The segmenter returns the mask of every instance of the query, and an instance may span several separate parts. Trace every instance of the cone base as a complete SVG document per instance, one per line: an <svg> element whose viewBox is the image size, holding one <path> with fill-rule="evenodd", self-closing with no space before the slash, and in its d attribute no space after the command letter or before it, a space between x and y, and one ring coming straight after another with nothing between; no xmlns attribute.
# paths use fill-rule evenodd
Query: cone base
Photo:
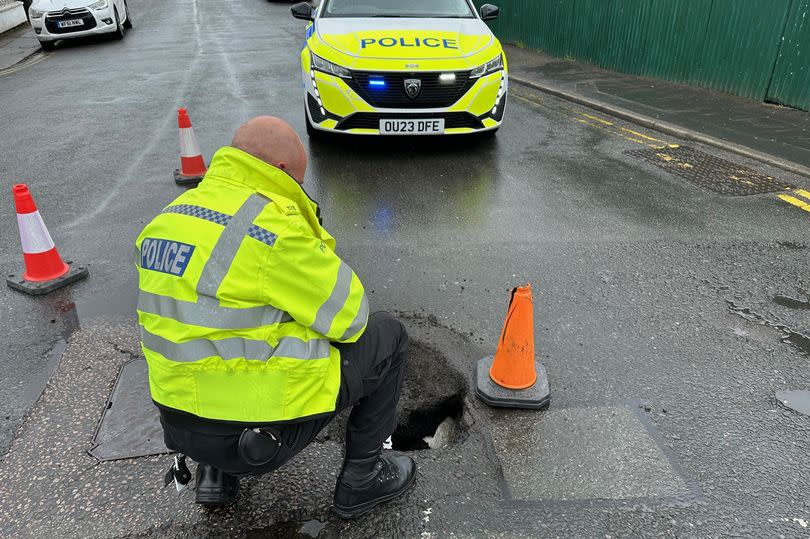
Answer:
<svg viewBox="0 0 810 539"><path fill-rule="evenodd" d="M174 170L174 179L176 184L182 186L193 185L197 185L202 180L204 176L189 176L183 175L179 169Z"/></svg>
<svg viewBox="0 0 810 539"><path fill-rule="evenodd" d="M479 361L476 368L475 378L476 382L476 396L487 405L494 407L525 409L542 409L548 406L551 398L549 382L545 368L540 362L536 361L537 380L534 385L526 389L520 390L507 389L496 384L490 377L489 373L495 356L489 356Z"/></svg>
<svg viewBox="0 0 810 539"><path fill-rule="evenodd" d="M22 275L13 275L6 280L8 286L13 289L31 295L41 295L46 294L67 285L87 277L89 273L87 268L83 266L71 265L69 271L61 276L49 281L37 282L25 280Z"/></svg>

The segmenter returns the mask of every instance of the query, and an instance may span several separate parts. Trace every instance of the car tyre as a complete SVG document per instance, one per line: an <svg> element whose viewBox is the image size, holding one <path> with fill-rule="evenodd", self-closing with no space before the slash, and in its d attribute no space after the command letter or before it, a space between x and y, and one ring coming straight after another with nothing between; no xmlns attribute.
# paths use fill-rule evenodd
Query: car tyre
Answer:
<svg viewBox="0 0 810 539"><path fill-rule="evenodd" d="M131 15L129 11L128 5L126 1L124 3L125 14L126 18L124 24L123 22L123 27L127 29L128 30L133 28L133 25Z"/></svg>
<svg viewBox="0 0 810 539"><path fill-rule="evenodd" d="M114 39L119 40L123 39L125 34L124 28L120 21L120 18L116 7L114 11L116 27L116 30L114 34Z"/></svg>
<svg viewBox="0 0 810 539"><path fill-rule="evenodd" d="M53 50L55 46L55 42L53 41L40 41L41 48L45 51L49 51Z"/></svg>

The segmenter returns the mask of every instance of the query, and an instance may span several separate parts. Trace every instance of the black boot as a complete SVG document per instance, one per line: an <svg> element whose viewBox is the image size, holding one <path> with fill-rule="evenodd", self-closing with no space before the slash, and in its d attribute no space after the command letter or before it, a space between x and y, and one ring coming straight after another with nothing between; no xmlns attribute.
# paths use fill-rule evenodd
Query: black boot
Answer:
<svg viewBox="0 0 810 539"><path fill-rule="evenodd" d="M363 515L379 504L394 498L405 492L413 484L416 474L416 465L411 457L402 455L390 456L381 456L381 449L366 457L357 459L346 459L337 481L334 499L334 511L340 518L351 519Z"/></svg>
<svg viewBox="0 0 810 539"><path fill-rule="evenodd" d="M230 475L209 465L200 463L197 467L196 472L196 503L211 506L216 506L227 505L235 500L239 489L239 481L238 477Z"/></svg>

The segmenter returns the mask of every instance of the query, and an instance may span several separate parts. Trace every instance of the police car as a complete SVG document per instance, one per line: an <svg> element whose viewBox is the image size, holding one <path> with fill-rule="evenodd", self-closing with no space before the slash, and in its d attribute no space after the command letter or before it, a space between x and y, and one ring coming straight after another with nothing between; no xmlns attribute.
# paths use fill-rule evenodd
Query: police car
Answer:
<svg viewBox="0 0 810 539"><path fill-rule="evenodd" d="M502 47L484 21L496 18L500 14L497 6L486 4L477 12L471 0L323 0L317 8L302 2L291 7L294 18L308 20L305 45L301 53L307 130L311 136L324 132L333 132L372 135L432 135L495 132L501 124L507 100L507 65Z"/></svg>

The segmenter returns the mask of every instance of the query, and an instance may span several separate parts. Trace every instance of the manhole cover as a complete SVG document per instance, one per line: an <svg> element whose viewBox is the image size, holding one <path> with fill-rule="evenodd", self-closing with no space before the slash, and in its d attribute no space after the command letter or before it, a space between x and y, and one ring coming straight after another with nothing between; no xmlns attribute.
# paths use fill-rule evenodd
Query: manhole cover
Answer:
<svg viewBox="0 0 810 539"><path fill-rule="evenodd" d="M789 184L751 169L686 146L672 148L629 150L624 154L655 165L700 187L726 196L744 196L768 193L793 189Z"/></svg>
<svg viewBox="0 0 810 539"><path fill-rule="evenodd" d="M159 413L151 399L148 382L147 363L141 359L128 362L122 367L97 429L93 437L93 448L88 452L100 461L104 461L137 457L151 455L169 453L163 442L163 431L159 421Z"/></svg>

